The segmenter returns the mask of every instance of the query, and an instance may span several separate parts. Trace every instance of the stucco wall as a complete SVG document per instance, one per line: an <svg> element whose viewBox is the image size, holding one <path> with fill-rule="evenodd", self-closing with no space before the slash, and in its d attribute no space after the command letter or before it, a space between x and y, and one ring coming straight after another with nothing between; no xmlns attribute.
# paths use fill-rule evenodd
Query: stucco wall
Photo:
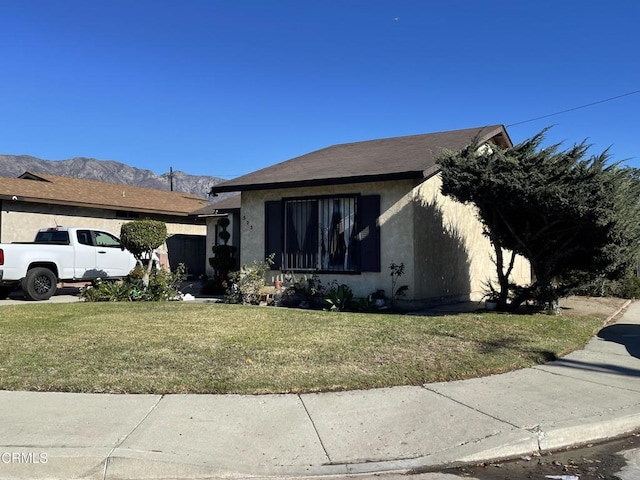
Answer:
<svg viewBox="0 0 640 480"><path fill-rule="evenodd" d="M115 211L65 206L34 204L23 202L12 202L9 206L5 200L0 211L0 243L8 243L22 241L33 241L35 234L39 229L59 225L67 227L87 227L105 230L119 236L120 226L129 219L116 218ZM168 235L179 234L206 235L206 226L202 224L195 224L192 218L187 218L147 215L141 214L141 218L150 218L160 220L166 223Z"/></svg>
<svg viewBox="0 0 640 480"><path fill-rule="evenodd" d="M381 199L380 233L381 253L381 272L369 272L358 275L329 273L321 275L323 283L328 284L333 280L350 285L356 296L365 296L379 289L390 292L390 283L389 266L392 262L405 264L405 278L414 278L414 265L412 261L414 244L413 231L410 227L412 220L411 215L411 192L414 182L406 180L390 182L376 182L353 185L341 185L326 187L311 187L276 190L242 192L241 221L242 257L244 263L250 263L254 260L263 260L265 244L264 202L270 200L278 200L284 197L351 194L379 194ZM278 271L268 275L276 275Z"/></svg>
<svg viewBox="0 0 640 480"><path fill-rule="evenodd" d="M420 299L464 299L478 300L482 299L485 282L496 279L495 266L492 260L493 249L487 237L483 235L482 226L476 215L475 207L464 205L441 194L441 177L437 175L418 185L413 191L412 200L414 220L414 235L416 239L415 262L415 296ZM527 285L530 281L530 271L528 263L524 258L518 257L515 264L512 279L518 283Z"/></svg>
<svg viewBox="0 0 640 480"><path fill-rule="evenodd" d="M379 194L381 198L380 233L381 255L381 272L367 272L357 275L328 273L320 275L324 285L334 280L349 285L357 296L365 296L381 288L388 295L392 294L389 265L404 263L405 273L399 280L398 285L410 285L405 299L410 306L440 300L481 299L484 281L495 277L495 268L491 260L492 248L487 238L482 235L482 228L473 207L462 205L440 194L440 178L435 176L417 185L409 180L331 186L243 192L241 213L242 263L263 260L265 255L265 201L278 200L284 197L351 194ZM527 284L530 280L528 263L520 257L514 270L515 281ZM270 272L268 280L280 272Z"/></svg>

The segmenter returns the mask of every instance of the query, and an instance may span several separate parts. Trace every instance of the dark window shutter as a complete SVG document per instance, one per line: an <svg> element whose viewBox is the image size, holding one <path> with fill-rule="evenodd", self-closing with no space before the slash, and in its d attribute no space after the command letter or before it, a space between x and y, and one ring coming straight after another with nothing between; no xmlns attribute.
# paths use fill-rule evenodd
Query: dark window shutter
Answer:
<svg viewBox="0 0 640 480"><path fill-rule="evenodd" d="M378 220L380 215L380 195L362 195L359 201L359 231L358 235L360 251L360 270L363 272L381 272L380 259L380 229Z"/></svg>
<svg viewBox="0 0 640 480"><path fill-rule="evenodd" d="M282 211L282 201L265 201L265 258L275 252L274 263L271 267L272 271L281 269L282 255L283 216Z"/></svg>

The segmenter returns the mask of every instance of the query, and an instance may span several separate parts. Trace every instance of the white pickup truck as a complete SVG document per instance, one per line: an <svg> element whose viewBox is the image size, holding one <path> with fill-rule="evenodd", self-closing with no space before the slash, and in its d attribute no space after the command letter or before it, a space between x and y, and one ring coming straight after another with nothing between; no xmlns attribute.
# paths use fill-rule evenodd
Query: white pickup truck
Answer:
<svg viewBox="0 0 640 480"><path fill-rule="evenodd" d="M55 293L58 282L69 281L80 282L100 278L119 278L127 276L137 263L134 257L129 251L122 249L119 239L111 233L89 228L56 227L39 230L33 243L22 243L0 244L0 299L6 298L12 290L21 287L26 297L31 300L47 300Z"/></svg>

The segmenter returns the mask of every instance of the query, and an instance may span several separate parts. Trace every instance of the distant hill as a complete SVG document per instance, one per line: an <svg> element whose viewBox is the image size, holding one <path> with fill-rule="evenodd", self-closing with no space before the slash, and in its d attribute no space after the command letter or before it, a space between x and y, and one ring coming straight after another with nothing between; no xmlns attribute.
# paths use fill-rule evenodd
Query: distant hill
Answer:
<svg viewBox="0 0 640 480"><path fill-rule="evenodd" d="M132 167L116 161L109 161L80 157L67 160L54 161L41 159L25 155L8 155L0 154L0 176L16 177L27 171L34 173L46 173L54 175L95 180L113 183L120 183L164 190L170 190L169 172L159 175L149 170ZM220 177L190 175L180 171L173 171L173 190L199 195L206 198L208 193L213 185L225 181ZM215 198L218 200L223 196Z"/></svg>

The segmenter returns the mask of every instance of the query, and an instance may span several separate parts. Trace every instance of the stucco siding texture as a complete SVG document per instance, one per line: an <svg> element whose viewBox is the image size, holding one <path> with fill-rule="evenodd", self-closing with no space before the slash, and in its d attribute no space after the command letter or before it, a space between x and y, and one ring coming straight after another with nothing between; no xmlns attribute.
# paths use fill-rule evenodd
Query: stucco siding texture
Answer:
<svg viewBox="0 0 640 480"><path fill-rule="evenodd" d="M243 192L241 214L242 262L249 265L253 260L262 261L265 255L265 201L281 199L287 197L352 194L378 194L381 198L381 272L369 272L358 275L349 274L329 273L320 275L323 283L328 284L333 280L349 285L357 296L365 296L380 288L390 292L390 278L388 266L392 262L404 262L407 269L406 275L413 275L413 266L411 262L413 246L413 233L408 227L411 222L408 193L412 189L414 182L410 180L389 182L375 182L352 185L341 185L253 191ZM268 275L274 275L280 272L273 272ZM300 277L305 274L295 274Z"/></svg>
<svg viewBox="0 0 640 480"><path fill-rule="evenodd" d="M409 285L405 300L408 306L435 301L462 299L480 300L484 282L495 277L495 268L491 259L492 248L472 207L461 204L440 194L440 178L435 176L417 185L414 180L403 180L344 185L249 191L242 194L241 223L242 251L243 264L263 260L265 256L265 202L290 197L351 194L379 194L381 200L380 229L381 271L358 274L325 273L319 276L325 285L334 280L349 285L356 296L366 296L382 288L389 297L391 293L390 263L404 264L406 270L397 285ZM525 283L529 281L526 261L519 259L516 271L516 280ZM268 280L279 272L273 271L268 274Z"/></svg>
<svg viewBox="0 0 640 480"><path fill-rule="evenodd" d="M89 208L77 207L69 207L54 205L12 202L11 209L5 209L6 204L0 213L0 243L23 242L33 241L36 232L40 229L58 225L68 227L87 227L105 230L119 236L121 224L127 223L128 219L116 218L115 212ZM206 226L202 224L193 224L193 218L176 218L148 215L147 217L160 220L166 222L168 235L180 234L197 235L206 235ZM184 219L184 223L179 221Z"/></svg>
<svg viewBox="0 0 640 480"><path fill-rule="evenodd" d="M474 206L462 204L441 194L441 184L440 175L436 175L416 187L413 193L413 224L416 241L415 258L415 298L432 300L457 299L482 300L487 282L496 282L496 268L493 262L493 248L489 240L483 233L483 228ZM512 280L520 284L527 284L531 281L528 263L523 257L517 257Z"/></svg>

